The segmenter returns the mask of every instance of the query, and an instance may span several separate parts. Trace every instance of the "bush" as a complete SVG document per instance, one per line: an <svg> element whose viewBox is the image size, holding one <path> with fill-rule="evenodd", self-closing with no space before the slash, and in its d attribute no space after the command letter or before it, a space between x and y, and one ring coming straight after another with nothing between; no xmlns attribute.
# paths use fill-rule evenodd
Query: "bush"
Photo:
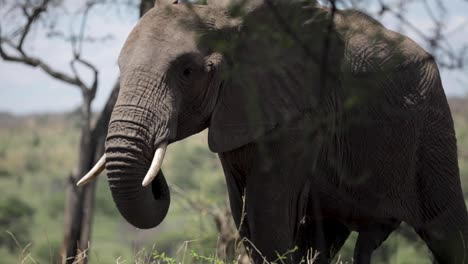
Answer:
<svg viewBox="0 0 468 264"><path fill-rule="evenodd" d="M0 178L8 178L12 176L11 172L7 169L3 168L0 168Z"/></svg>
<svg viewBox="0 0 468 264"><path fill-rule="evenodd" d="M15 197L9 197L0 201L0 224L1 228L0 243L0 247L6 247L10 252L14 252L16 250L23 250L16 243L15 238L23 247L30 239L30 229L32 226L33 217L34 213L34 209L26 203ZM9 235L8 232L13 233L14 238Z"/></svg>

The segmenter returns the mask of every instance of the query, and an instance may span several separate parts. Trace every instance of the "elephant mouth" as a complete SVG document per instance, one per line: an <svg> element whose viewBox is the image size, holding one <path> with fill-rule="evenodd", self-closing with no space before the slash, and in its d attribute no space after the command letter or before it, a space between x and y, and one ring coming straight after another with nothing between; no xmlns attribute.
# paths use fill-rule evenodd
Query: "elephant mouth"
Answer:
<svg viewBox="0 0 468 264"><path fill-rule="evenodd" d="M149 185L156 177L161 168L167 148L168 143L169 142L165 141L160 143L155 152L150 166L142 182L142 186L145 187ZM78 181L77 186L83 186L90 182L94 179L98 177L105 168L106 154L103 155L88 173Z"/></svg>

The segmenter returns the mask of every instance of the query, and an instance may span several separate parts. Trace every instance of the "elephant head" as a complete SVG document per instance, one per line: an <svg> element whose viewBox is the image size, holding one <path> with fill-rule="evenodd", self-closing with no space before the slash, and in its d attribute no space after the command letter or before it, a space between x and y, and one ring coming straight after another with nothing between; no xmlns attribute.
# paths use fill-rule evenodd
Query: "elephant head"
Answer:
<svg viewBox="0 0 468 264"><path fill-rule="evenodd" d="M266 68L251 60L253 53L258 60L266 61L276 51L280 56L283 47L270 46L270 52L253 51L251 44L260 41L264 44L275 40L269 39L260 40L256 34L251 38L234 41L244 33L238 18L230 17L225 8L219 6L180 4L176 1L158 4L142 17L128 37L119 57L120 77L120 92L110 120L105 154L92 171L81 180L80 184L86 182L105 166L107 170L109 183L114 200L121 214L133 225L140 228L151 228L156 226L164 219L170 203L168 186L160 169L167 145L209 128L209 148L215 152L225 152L246 144L273 129L284 120L293 118L301 113L301 109L312 96L313 90L306 92L296 89L282 89L285 78L293 78L298 82L307 82L307 78L295 78L295 74L300 74L304 69L278 69L279 75L271 74L275 69ZM266 16L265 23L274 23L268 12L261 12L252 17ZM244 78L233 78L233 73L248 76ZM230 43L238 43L229 49L224 48ZM255 12L256 8L250 5L249 12Z"/></svg>

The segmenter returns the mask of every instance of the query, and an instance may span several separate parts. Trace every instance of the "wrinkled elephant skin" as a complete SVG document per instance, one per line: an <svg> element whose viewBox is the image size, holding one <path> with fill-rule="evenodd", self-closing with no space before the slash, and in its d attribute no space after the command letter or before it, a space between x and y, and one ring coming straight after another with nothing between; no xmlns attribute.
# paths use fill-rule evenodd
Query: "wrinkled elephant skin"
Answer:
<svg viewBox="0 0 468 264"><path fill-rule="evenodd" d="M130 34L120 54L121 90L111 118L106 145L106 167L113 198L121 214L133 225L140 228L151 228L163 221L169 206L169 189L160 169L166 145L209 128L209 148L218 154L224 169L234 221L240 226L241 235L247 237L259 251L252 254L255 264L275 260L278 255L298 246L298 250L284 259L284 263L298 263L311 247L320 251L319 262L328 264L353 230L359 232L354 258L356 263L370 263L371 254L403 220L412 226L425 242L439 263L468 264L468 219L459 176L456 141L453 123L436 64L432 56L407 37L386 29L375 20L355 11L338 10L332 18L330 10L310 1L297 1L290 3L279 1L250 6L243 18L230 17L228 10L218 6L169 3L157 5L143 17ZM145 187L141 183L151 166L156 178Z"/></svg>

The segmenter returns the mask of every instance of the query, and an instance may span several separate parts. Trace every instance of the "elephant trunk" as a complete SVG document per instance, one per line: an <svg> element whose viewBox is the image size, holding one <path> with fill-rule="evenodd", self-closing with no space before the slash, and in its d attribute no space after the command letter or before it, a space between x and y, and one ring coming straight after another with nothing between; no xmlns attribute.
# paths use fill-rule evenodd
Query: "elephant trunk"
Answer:
<svg viewBox="0 0 468 264"><path fill-rule="evenodd" d="M170 141L176 133L175 129L176 109L173 98L164 86L162 78L156 81L145 73L136 71L122 77L122 82L120 93L110 121L106 145L106 166L109 184L114 201L123 217L135 227L145 229L154 227L160 224L167 214L170 202L170 195L167 183L162 172L158 169L154 170L152 163L154 156L166 143ZM150 168L157 174L154 180L146 187L141 185Z"/></svg>

